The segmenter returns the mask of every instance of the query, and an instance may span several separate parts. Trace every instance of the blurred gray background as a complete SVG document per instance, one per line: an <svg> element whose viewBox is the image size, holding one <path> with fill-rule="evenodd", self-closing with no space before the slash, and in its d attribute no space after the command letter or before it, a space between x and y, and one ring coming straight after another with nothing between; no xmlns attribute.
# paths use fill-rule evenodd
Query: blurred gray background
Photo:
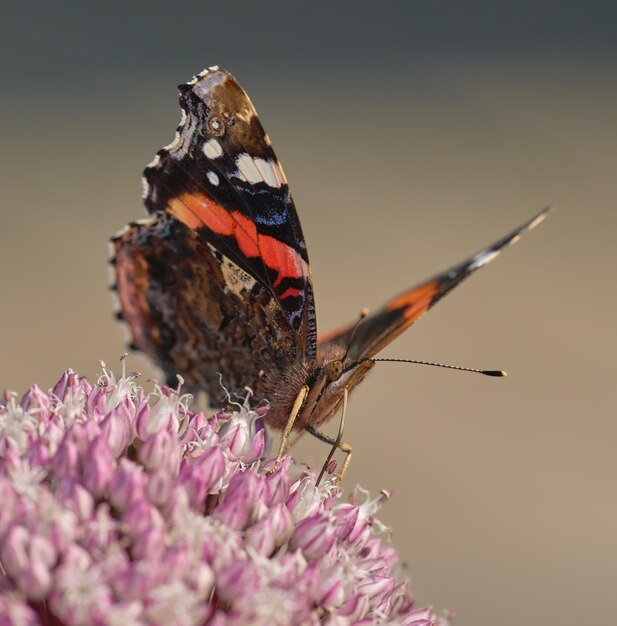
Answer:
<svg viewBox="0 0 617 626"><path fill-rule="evenodd" d="M356 2L113 3L4 2L0 9L1 243L0 387L24 391L33 381L47 389L68 366L94 377L98 358L115 365L125 343L113 316L106 269L107 238L130 220L142 217L140 173L155 151L171 140L179 115L175 86L215 63L232 71L251 95L291 183L310 251L321 331L346 321L500 237L550 202L559 207L544 224L457 290L384 352L384 356L438 360L470 366L508 369L510 378L499 380L412 365L380 364L352 397L345 437L355 448L347 484L395 492L382 512L412 579L418 603L460 609L459 626L612 623L617 575L616 426L613 391L617 348L615 305L617 39L614 2L452 1ZM319 462L326 450L303 443L296 455ZM152 375L146 364L133 356L128 366Z"/></svg>

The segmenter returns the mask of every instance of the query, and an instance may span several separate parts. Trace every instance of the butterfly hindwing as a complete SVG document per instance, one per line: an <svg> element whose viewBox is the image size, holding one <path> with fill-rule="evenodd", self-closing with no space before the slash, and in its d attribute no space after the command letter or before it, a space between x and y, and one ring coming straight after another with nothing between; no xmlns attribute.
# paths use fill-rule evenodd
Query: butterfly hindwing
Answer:
<svg viewBox="0 0 617 626"><path fill-rule="evenodd" d="M219 380L219 372L227 388L239 391L250 384L255 392L264 395L271 390L261 389L266 381L259 376L262 371L286 371L294 366L294 335L286 331L287 323L272 294L250 275L239 268L209 244L204 245L197 233L169 215L164 214L148 221L131 225L114 240L114 262L119 297L123 316L131 331L134 346L152 358L165 372L168 384L176 384L176 374L181 373L191 389L207 391L214 404L223 396Z"/></svg>

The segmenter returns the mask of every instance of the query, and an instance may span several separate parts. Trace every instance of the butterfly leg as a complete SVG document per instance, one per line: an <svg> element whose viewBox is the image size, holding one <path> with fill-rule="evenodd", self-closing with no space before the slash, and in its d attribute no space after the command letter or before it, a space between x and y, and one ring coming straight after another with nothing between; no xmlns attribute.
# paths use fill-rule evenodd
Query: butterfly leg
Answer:
<svg viewBox="0 0 617 626"><path fill-rule="evenodd" d="M338 432L335 439L317 430L313 427L309 426L305 430L318 439L332 446L330 452L323 465L316 483L318 486L336 450L339 449L346 454L344 462L340 472L337 477L340 482L350 463L352 453L352 449L351 445L341 441L343 433L347 408L348 391L345 388L343 398L343 408Z"/></svg>
<svg viewBox="0 0 617 626"><path fill-rule="evenodd" d="M286 425L282 435L278 453L274 465L266 470L266 474L271 474L278 470L281 464L282 458L288 447L289 438L296 419L302 407L309 390L309 386L305 385L300 390L294 402Z"/></svg>

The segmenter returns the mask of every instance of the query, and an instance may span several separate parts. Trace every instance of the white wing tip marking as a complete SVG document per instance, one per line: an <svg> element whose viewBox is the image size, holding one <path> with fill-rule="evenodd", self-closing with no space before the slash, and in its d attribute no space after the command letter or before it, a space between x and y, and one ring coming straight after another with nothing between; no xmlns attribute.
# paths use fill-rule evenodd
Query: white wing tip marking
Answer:
<svg viewBox="0 0 617 626"><path fill-rule="evenodd" d="M477 254L473 257L471 262L469 266L469 270L474 270L479 268L485 265L491 261L500 254L498 250L492 250L488 249L490 250L485 250Z"/></svg>
<svg viewBox="0 0 617 626"><path fill-rule="evenodd" d="M541 212L529 222L526 228L528 230L534 228L544 220L552 209L553 208L549 206Z"/></svg>

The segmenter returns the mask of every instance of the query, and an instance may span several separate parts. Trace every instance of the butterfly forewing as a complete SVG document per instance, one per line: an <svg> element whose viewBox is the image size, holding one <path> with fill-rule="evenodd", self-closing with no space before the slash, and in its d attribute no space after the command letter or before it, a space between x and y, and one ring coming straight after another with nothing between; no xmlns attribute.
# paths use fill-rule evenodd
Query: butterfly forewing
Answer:
<svg viewBox="0 0 617 626"><path fill-rule="evenodd" d="M147 185L145 203L151 213L168 213L192 229L234 263L271 291L297 338L296 346L309 360L314 356L316 336L313 296L307 252L300 224L285 176L250 100L233 76L221 69L212 68L179 88L183 119L173 143L159 152L144 174Z"/></svg>

